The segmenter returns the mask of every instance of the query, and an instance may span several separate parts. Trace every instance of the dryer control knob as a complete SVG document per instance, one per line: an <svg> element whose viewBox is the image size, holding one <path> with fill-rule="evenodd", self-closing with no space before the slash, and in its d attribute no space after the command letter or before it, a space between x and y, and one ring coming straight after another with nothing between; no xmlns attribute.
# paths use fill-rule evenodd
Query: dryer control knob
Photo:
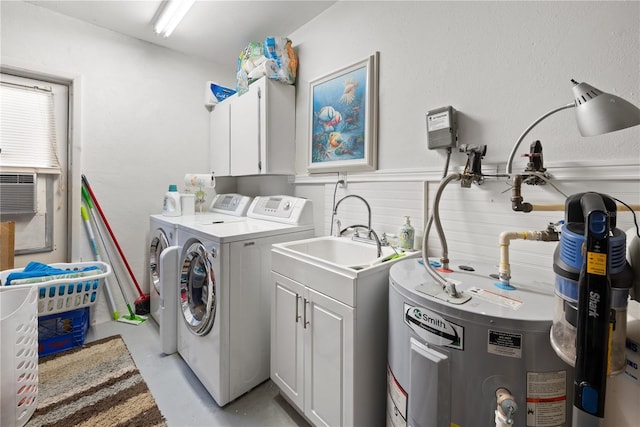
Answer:
<svg viewBox="0 0 640 427"><path fill-rule="evenodd" d="M283 208L285 211L290 209L291 207L291 202L285 202L284 206L283 207Z"/></svg>
<svg viewBox="0 0 640 427"><path fill-rule="evenodd" d="M217 252L215 248L212 248L210 251L211 256L214 258L216 258L217 254Z"/></svg>

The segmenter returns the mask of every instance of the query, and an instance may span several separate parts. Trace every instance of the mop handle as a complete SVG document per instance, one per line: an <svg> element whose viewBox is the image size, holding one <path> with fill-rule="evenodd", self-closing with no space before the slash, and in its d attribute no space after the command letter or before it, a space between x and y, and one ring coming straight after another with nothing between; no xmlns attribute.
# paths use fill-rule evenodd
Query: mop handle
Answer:
<svg viewBox="0 0 640 427"><path fill-rule="evenodd" d="M92 229L90 224L88 215L86 210L84 206L81 206L81 216L85 225L86 230L89 238L92 251L97 261L101 261L97 246L95 240L95 236Z"/></svg>
<svg viewBox="0 0 640 427"><path fill-rule="evenodd" d="M93 225L94 225L106 254L107 257L110 264L114 264L106 244L105 238L100 228L95 210L93 208L89 195L83 186L82 191L83 197L87 203L89 208L90 217L93 221ZM118 275L117 269L113 269L113 274L121 294L125 303L128 305L127 300L127 296L123 288Z"/></svg>
<svg viewBox="0 0 640 427"><path fill-rule="evenodd" d="M82 195L89 209L90 216L97 231L101 242L107 256L109 263L113 264L113 260L112 260L106 245L105 238L101 232L97 217L92 205L91 199L86 189L82 186ZM127 297L125 293L122 288L118 275L117 270L114 268L113 273L115 278L122 295L125 302L127 301Z"/></svg>
<svg viewBox="0 0 640 427"><path fill-rule="evenodd" d="M109 233L115 246L119 253L122 260L125 265L128 272L140 296L143 296L144 294L138 283L126 258L104 213L93 191L90 186L86 177L83 173L81 177L82 178L83 186L87 190L90 195L94 205L97 209L103 222Z"/></svg>
<svg viewBox="0 0 640 427"><path fill-rule="evenodd" d="M85 225L86 230L89 238L93 253L97 261L102 261L95 239L95 236L92 229L87 211L84 206L81 205L81 216ZM115 303L108 284L108 280L109 279L105 278L105 288L108 301L113 316L115 321L119 317Z"/></svg>

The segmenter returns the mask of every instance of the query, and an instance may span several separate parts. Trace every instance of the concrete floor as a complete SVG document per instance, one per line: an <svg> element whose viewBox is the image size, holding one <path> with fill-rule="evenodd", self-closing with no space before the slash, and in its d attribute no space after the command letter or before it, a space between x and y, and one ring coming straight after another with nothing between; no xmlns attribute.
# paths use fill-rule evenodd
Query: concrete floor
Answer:
<svg viewBox="0 0 640 427"><path fill-rule="evenodd" d="M158 325L150 319L139 325L132 325L114 321L93 325L87 333L86 342L118 334L122 336L139 370L146 382L169 426L170 427L203 427L226 426L285 427L289 426L308 427L309 425L284 399L280 394L277 387L269 380L222 408L218 406L178 353L166 355L161 352Z"/></svg>

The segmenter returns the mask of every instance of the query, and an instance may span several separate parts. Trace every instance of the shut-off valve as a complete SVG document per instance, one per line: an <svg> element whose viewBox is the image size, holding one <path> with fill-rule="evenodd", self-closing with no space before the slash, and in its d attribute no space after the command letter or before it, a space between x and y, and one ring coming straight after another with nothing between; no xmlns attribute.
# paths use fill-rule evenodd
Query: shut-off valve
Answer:
<svg viewBox="0 0 640 427"><path fill-rule="evenodd" d="M514 397L508 389L504 388L498 388L496 391L497 408L495 412L495 417L496 427L511 427L514 422L514 418L518 408L517 404Z"/></svg>

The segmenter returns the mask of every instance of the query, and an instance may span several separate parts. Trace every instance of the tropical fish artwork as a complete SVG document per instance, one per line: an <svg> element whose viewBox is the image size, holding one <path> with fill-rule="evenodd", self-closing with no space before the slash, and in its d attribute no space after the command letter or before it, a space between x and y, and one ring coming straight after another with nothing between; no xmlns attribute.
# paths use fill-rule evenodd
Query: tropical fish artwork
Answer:
<svg viewBox="0 0 640 427"><path fill-rule="evenodd" d="M333 132L329 134L328 144L330 148L337 148L343 141L340 133L338 132Z"/></svg>
<svg viewBox="0 0 640 427"><path fill-rule="evenodd" d="M366 66L338 76L327 80L312 87L312 128L311 159L312 163L318 163L345 160L365 159L365 149L364 145L365 135L366 99Z"/></svg>
<svg viewBox="0 0 640 427"><path fill-rule="evenodd" d="M338 124L342 123L342 116L340 112L336 110L331 106L323 106L317 114L316 118L319 123L324 127L324 131L332 131L336 129Z"/></svg>

